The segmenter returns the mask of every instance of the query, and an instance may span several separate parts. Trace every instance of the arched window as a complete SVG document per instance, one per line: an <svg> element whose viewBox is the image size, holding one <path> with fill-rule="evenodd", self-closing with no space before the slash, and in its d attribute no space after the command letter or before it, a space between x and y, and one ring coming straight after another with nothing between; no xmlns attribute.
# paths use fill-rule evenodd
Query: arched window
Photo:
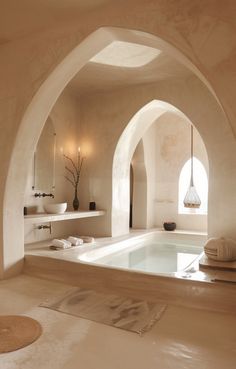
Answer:
<svg viewBox="0 0 236 369"><path fill-rule="evenodd" d="M183 201L188 189L190 183L191 163L191 159L188 160L184 165L180 173L179 182L178 208L178 214L207 214L208 194L208 180L207 176L206 171L203 165L198 159L194 157L193 160L193 178L195 187L199 196L201 200L201 204L200 208L188 208L184 207Z"/></svg>

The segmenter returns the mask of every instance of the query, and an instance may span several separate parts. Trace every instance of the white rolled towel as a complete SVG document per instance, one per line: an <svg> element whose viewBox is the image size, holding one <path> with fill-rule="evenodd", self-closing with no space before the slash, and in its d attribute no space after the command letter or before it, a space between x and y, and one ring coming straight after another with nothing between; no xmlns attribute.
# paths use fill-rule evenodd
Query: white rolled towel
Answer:
<svg viewBox="0 0 236 369"><path fill-rule="evenodd" d="M83 242L83 239L76 237L70 236L69 238L68 236L68 241L74 246L78 246L83 244L84 240Z"/></svg>
<svg viewBox="0 0 236 369"><path fill-rule="evenodd" d="M95 241L94 237L88 236L79 236L83 241L85 243L94 243Z"/></svg>
<svg viewBox="0 0 236 369"><path fill-rule="evenodd" d="M71 247L71 242L67 241L69 240L61 239L53 239L52 244L55 248L62 249L66 249Z"/></svg>
<svg viewBox="0 0 236 369"><path fill-rule="evenodd" d="M231 261L236 260L236 241L235 241L231 239L227 239L222 237L223 238L212 238L207 241L204 247L205 254L206 254L208 258L218 261Z"/></svg>

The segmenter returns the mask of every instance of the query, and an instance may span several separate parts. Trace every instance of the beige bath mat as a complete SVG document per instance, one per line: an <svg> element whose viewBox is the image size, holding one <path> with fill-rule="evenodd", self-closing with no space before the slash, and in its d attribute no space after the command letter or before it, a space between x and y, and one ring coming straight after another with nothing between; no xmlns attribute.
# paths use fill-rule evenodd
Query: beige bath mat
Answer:
<svg viewBox="0 0 236 369"><path fill-rule="evenodd" d="M166 305L162 303L157 303L124 297L112 294L106 294L84 289L76 288L66 294L55 297L39 305L41 306L90 320L141 334L149 330L157 320L159 320L166 307Z"/></svg>
<svg viewBox="0 0 236 369"><path fill-rule="evenodd" d="M0 316L0 353L5 353L17 350L28 345L32 343L41 335L42 331L41 325L35 320L29 317L12 315L8 315L6 316Z"/></svg>

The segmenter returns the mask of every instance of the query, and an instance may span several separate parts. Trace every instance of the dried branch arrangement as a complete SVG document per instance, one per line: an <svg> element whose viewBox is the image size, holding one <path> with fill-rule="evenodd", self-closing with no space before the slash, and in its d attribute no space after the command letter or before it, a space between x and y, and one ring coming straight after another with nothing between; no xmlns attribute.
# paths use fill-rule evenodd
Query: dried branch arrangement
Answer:
<svg viewBox="0 0 236 369"><path fill-rule="evenodd" d="M80 178L81 171L84 159L84 157L81 157L80 152L80 150L79 149L76 162L68 156L64 154L64 158L70 163L70 167L67 165L65 165L65 169L67 170L68 174L65 176L66 180L70 182L74 188L76 190L78 186Z"/></svg>

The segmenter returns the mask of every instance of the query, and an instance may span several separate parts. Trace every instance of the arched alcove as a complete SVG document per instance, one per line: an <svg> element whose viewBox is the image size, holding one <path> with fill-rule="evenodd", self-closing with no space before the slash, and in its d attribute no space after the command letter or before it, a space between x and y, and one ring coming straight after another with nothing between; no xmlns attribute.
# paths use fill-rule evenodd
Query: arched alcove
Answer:
<svg viewBox="0 0 236 369"><path fill-rule="evenodd" d="M128 206L129 202L129 172L130 162L138 143L150 126L155 122L166 114L170 113L178 116L190 124L192 124L186 115L174 106L166 102L158 100L153 100L140 109L132 118L123 132L117 144L113 159L112 205L112 235L120 235L128 232L129 220L129 210ZM148 193L147 195L147 203L148 201Z"/></svg>
<svg viewBox="0 0 236 369"><path fill-rule="evenodd" d="M68 55L52 72L43 82L28 106L22 118L17 134L9 165L4 196L3 217L3 273L6 277L19 272L22 268L24 253L23 210L23 203L27 174L31 159L44 124L54 104L65 87L80 69L97 53L115 40L123 40L153 47L167 52L183 64L201 79L215 97L217 99L213 90L203 74L181 53L173 46L164 41L157 36L138 31L107 27L102 27L90 35L73 50ZM129 211L126 204L130 203L127 199L128 169L126 163L130 162L135 146L148 125L141 126L137 121L142 121L144 117L150 123L159 116L167 111L174 111L178 114L183 114L169 104L162 102L151 103L139 111L131 121L118 143L114 157L113 172L113 182L111 227L113 236L122 233L127 227L127 219ZM126 164L119 169L120 160ZM17 181L17 191L14 187ZM123 219L120 224L117 220ZM123 151L121 155L121 146Z"/></svg>

